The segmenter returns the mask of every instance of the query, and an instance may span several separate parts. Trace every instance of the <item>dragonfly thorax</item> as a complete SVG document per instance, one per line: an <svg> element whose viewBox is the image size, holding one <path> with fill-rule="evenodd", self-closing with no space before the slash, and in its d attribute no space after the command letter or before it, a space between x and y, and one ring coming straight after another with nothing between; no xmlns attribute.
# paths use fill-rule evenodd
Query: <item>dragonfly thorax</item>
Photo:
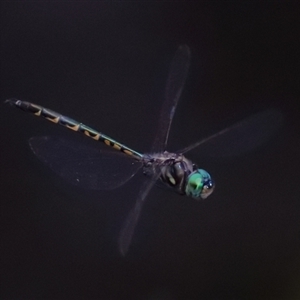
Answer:
<svg viewBox="0 0 300 300"><path fill-rule="evenodd" d="M171 153L165 152L166 157L161 166L161 174L160 179L166 184L174 189L178 193L184 195L185 193L185 188L188 176L190 175L193 170L193 164L187 159L182 155Z"/></svg>
<svg viewBox="0 0 300 300"><path fill-rule="evenodd" d="M183 155L182 154L170 153L166 151L165 152L148 155L144 155L143 159L144 167L144 174L150 176L154 173L159 172L160 174L160 179L163 183L172 188L176 192L182 195L190 196L196 199L204 199L212 193L214 186L214 184L209 173L202 169L200 169Z"/></svg>

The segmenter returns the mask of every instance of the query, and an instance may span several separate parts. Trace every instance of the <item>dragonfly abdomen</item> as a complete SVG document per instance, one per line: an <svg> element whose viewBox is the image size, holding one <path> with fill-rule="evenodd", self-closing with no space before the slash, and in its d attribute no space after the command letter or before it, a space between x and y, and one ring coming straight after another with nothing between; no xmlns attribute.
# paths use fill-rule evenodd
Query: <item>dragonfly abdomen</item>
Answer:
<svg viewBox="0 0 300 300"><path fill-rule="evenodd" d="M97 141L101 141L105 144L134 158L140 160L142 156L139 152L135 151L124 145L114 140L108 136L98 131L93 129L86 125L54 111L32 103L15 99L10 99L5 102L7 102L26 112L32 113L36 116L41 116L48 120L52 122L63 126L74 131L83 133L85 135Z"/></svg>

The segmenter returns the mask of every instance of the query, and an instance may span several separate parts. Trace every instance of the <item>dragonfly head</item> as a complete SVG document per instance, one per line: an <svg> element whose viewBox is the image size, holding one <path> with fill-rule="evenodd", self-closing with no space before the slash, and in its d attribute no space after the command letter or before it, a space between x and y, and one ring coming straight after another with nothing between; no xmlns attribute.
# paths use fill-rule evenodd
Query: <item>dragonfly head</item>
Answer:
<svg viewBox="0 0 300 300"><path fill-rule="evenodd" d="M200 199L198 198L204 199L208 197L213 191L215 186L213 181L209 173L202 169L197 169L190 174L187 179L187 182L185 191L187 196L190 196L196 199Z"/></svg>

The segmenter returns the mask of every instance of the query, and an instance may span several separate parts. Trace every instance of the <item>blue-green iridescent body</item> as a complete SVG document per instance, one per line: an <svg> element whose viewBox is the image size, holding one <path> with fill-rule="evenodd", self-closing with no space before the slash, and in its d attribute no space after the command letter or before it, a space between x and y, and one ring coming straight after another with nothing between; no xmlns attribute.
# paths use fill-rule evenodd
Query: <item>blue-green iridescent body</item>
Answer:
<svg viewBox="0 0 300 300"><path fill-rule="evenodd" d="M142 154L116 141L108 136L81 123L44 107L28 102L15 99L9 99L7 102L26 112L32 113L37 116L41 116L52 122L63 126L74 131L80 132L89 137L97 141L100 141L109 146L139 161L143 164L143 168L144 174L151 176L158 171L160 180L180 195L186 195L196 199L205 199L211 194L214 188L214 184L209 173L202 169L198 169L195 165L182 154L170 153L166 151L160 153L146 154Z"/></svg>

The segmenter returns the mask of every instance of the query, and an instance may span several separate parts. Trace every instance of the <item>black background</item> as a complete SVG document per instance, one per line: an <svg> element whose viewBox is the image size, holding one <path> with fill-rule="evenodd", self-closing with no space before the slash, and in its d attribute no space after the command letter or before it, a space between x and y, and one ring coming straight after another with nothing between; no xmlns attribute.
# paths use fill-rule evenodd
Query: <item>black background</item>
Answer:
<svg viewBox="0 0 300 300"><path fill-rule="evenodd" d="M279 108L285 117L284 125L272 139L256 150L238 157L223 159L207 159L192 152L190 157L212 173L217 183L216 192L205 201L199 202L159 189L153 189L144 208L128 255L124 258L118 253L117 238L121 225L134 202L141 180L138 176L121 188L110 192L92 192L74 188L52 173L33 156L26 141L33 135L55 135L96 146L92 141L2 104L0 109L1 135L1 299L300 299L300 249L299 124L299 35L299 8L297 4L282 2L228 2L164 2L2 2L1 6L1 96L2 100L13 97L43 105L87 124L142 152L148 150L154 137L167 74L172 57L180 44L189 44L192 52L192 62L187 82L174 121L170 138L170 150L176 150L256 112L271 107Z"/></svg>

